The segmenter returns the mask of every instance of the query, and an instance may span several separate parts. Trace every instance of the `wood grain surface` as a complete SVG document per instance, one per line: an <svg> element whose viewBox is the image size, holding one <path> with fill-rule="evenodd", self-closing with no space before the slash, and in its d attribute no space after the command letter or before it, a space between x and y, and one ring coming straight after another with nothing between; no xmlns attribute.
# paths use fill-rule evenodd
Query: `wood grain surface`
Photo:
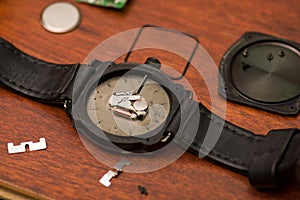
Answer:
<svg viewBox="0 0 300 200"><path fill-rule="evenodd" d="M258 191L249 184L247 177L230 171L187 153L167 167L150 173L124 173L114 180L110 188L105 188L98 182L99 178L107 172L109 168L90 155L83 145L79 137L62 107L42 104L0 88L0 186L38 199L300 199L299 185L290 185L274 191ZM53 1L49 0L40 1L24 0L20 1L0 0L0 36L27 53L44 60L57 63L69 63L82 62L87 55L96 45L115 34L147 24L153 24L178 30L192 34L198 37L202 45L211 56L217 66L225 50L246 31L257 31L300 42L300 0L277 1L243 0L190 0L186 1L172 0L161 1L155 0L130 0L123 11L119 11L82 4L69 0L79 8L82 15L81 25L74 31L64 34L55 34L48 32L42 28L39 22L39 18L43 8ZM300 128L300 116L292 117L284 117L247 107L227 102L226 120L259 134L265 134L272 129L295 127ZM48 146L47 150L13 155L7 153L7 142L19 143L26 141L38 141L40 137L46 137ZM226 103L217 93L217 75L215 70L211 69L207 73L215 81L214 96L220 103ZM198 96L198 100L210 107L210 98L206 95ZM142 186L147 189L148 195L142 195L137 186ZM199 81L199 87L203 83L190 73L191 80ZM202 88L198 87L197 92L202 93Z"/></svg>

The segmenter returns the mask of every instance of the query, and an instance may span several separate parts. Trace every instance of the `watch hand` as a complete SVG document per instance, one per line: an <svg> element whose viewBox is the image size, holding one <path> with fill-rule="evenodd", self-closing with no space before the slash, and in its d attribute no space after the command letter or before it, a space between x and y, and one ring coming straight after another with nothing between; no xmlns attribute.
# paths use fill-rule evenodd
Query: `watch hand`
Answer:
<svg viewBox="0 0 300 200"><path fill-rule="evenodd" d="M133 94L139 94L139 93L143 87L145 82L146 82L146 81L148 77L147 73L142 80L139 85L133 92Z"/></svg>

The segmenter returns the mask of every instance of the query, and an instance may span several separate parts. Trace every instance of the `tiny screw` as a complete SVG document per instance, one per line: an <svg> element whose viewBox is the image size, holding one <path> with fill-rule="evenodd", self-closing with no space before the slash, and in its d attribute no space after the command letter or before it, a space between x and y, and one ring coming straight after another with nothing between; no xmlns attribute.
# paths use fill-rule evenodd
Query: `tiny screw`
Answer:
<svg viewBox="0 0 300 200"><path fill-rule="evenodd" d="M272 53L269 53L267 57L267 59L270 61L274 59L272 58L274 58Z"/></svg>
<svg viewBox="0 0 300 200"><path fill-rule="evenodd" d="M280 57L284 57L285 56L285 52L282 50L280 50L278 54Z"/></svg>
<svg viewBox="0 0 300 200"><path fill-rule="evenodd" d="M294 110L296 108L294 106L290 106L290 110Z"/></svg>
<svg viewBox="0 0 300 200"><path fill-rule="evenodd" d="M142 194L147 196L148 194L148 193L145 187L141 186L138 186L138 188L141 193Z"/></svg>
<svg viewBox="0 0 300 200"><path fill-rule="evenodd" d="M248 57L249 53L248 54L248 49L247 48L243 51L242 55L245 57Z"/></svg>
<svg viewBox="0 0 300 200"><path fill-rule="evenodd" d="M225 87L223 89L222 87L222 92L225 93L229 90L227 89L229 88Z"/></svg>

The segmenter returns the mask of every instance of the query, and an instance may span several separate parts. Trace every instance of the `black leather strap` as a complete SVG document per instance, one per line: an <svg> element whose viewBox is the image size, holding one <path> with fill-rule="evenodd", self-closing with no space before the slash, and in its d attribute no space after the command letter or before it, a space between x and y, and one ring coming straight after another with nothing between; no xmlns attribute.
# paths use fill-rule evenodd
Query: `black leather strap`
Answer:
<svg viewBox="0 0 300 200"><path fill-rule="evenodd" d="M0 37L0 84L8 88L40 101L48 103L62 103L65 98L65 94L75 75L79 64L65 65L55 64L43 61L32 57L24 53L5 40Z"/></svg>
<svg viewBox="0 0 300 200"><path fill-rule="evenodd" d="M285 179L289 176L294 176L296 170L299 174L300 150L300 131L297 129L287 129L270 131L266 136L253 134L253 133L242 128L238 127L226 121L223 125L221 118L213 114L201 104L199 104L200 116L199 129L196 137L190 148L191 152L199 155L199 151L201 147L205 149L202 145L206 134L213 134L208 132L207 132L210 122L212 122L212 126L219 127L222 132L216 144L206 157L206 158L237 171L248 175L251 183L258 188L271 188L279 186L283 179Z"/></svg>

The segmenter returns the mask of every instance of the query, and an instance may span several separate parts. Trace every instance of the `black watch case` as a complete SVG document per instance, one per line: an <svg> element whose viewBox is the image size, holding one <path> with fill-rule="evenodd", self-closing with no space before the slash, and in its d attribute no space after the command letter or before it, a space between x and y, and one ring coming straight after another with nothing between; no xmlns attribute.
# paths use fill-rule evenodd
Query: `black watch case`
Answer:
<svg viewBox="0 0 300 200"><path fill-rule="evenodd" d="M73 120L78 132L81 134L91 142L97 146L114 151L114 148L111 148L111 142L125 152L132 152L136 153L151 152L161 148L169 143L175 137L180 125L188 122L181 122L186 119L181 119L182 112L188 115L193 114L192 110L194 106L184 106L184 111L180 105L184 101L192 101L192 95L190 91L185 90L183 86L179 84L175 84L170 78L159 69L159 64L157 63L144 64L124 63L116 64L112 62L102 62L95 59L90 65L84 67L92 68L94 73L89 74L78 71L75 83L73 89L73 96L72 100L66 100L65 107L68 114ZM163 89L167 94L170 106L168 115L161 124L145 133L136 137L134 136L123 136L109 133L110 130L102 130L97 124L98 121L92 120L88 110L89 98L97 87L115 77L122 76L130 71L130 75L134 75L142 77L146 74L152 81L156 81ZM97 108L93 108L93 110L97 110ZM100 72L101 77L98 76Z"/></svg>

